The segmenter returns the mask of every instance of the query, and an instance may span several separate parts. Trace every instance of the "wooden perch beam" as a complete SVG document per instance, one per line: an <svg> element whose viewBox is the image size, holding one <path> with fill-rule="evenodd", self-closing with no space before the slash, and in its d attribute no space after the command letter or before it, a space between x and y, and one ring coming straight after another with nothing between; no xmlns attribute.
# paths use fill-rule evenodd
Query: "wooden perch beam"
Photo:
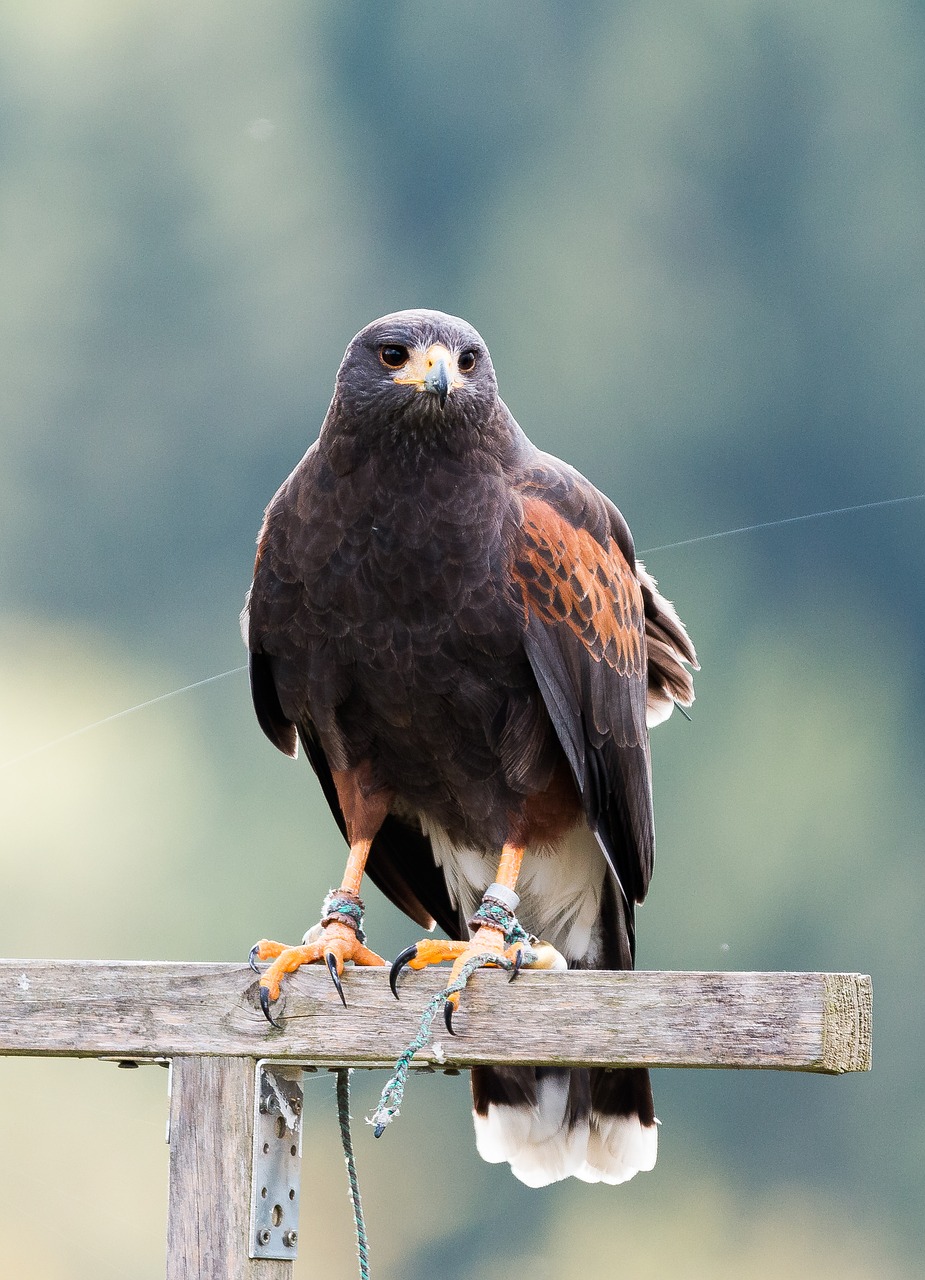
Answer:
<svg viewBox="0 0 925 1280"><path fill-rule="evenodd" d="M449 1068L496 1063L713 1068L765 1068L833 1073L869 1070L871 1063L871 978L855 974L636 971L616 972L522 973L513 985L500 970L475 973L454 1022L460 1034L452 1040L436 1022L435 1041L415 1062ZM288 980L277 1014L283 1029L269 1027L256 1002L256 976L245 966L226 964L1 960L0 1054L105 1057L140 1059L189 1055L270 1058L319 1066L390 1067L416 1032L424 1004L446 978L445 971L404 974L398 1003L391 997L385 970L347 970L343 981L349 1007L343 1008L325 971L305 968Z"/></svg>

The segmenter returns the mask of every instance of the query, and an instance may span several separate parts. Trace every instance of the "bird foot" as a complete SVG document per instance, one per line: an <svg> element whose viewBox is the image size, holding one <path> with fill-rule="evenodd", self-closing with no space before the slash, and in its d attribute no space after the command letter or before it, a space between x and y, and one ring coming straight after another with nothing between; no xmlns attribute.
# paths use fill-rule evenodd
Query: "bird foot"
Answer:
<svg viewBox="0 0 925 1280"><path fill-rule="evenodd" d="M279 999L283 977L307 964L325 961L337 992L346 1007L346 1001L340 979L346 962L364 966L384 966L385 960L361 943L352 926L338 921L329 921L309 931L302 945L292 946L264 939L257 943L250 952L250 965L258 973L256 961L273 961L261 977L259 991L261 1008L271 1025L278 1026L271 1014L270 1005Z"/></svg>
<svg viewBox="0 0 925 1280"><path fill-rule="evenodd" d="M413 945L400 954L392 964L390 972L390 985L394 995L398 998L397 979L405 967L418 970L452 959L453 964L447 985L448 989L460 983L459 988L448 995L444 1008L444 1020L450 1034L454 1034L452 1023L453 1014L458 1007L460 991L476 967L501 967L510 971L512 981L523 966L531 961L532 953L528 954L528 944L519 942L506 947L503 931L483 925L469 942L427 939Z"/></svg>

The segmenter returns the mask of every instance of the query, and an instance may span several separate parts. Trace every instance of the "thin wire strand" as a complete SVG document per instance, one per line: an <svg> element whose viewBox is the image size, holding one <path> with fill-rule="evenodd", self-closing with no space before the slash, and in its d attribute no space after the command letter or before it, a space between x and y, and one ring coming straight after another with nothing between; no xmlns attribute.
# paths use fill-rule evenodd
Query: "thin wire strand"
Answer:
<svg viewBox="0 0 925 1280"><path fill-rule="evenodd" d="M842 507L738 527L643 549L637 553L642 556L738 535L812 520L925 500L925 493L915 494ZM159 703L214 682L243 672L247 666L240 666L151 699L77 729L0 764L0 772L102 726Z"/></svg>
<svg viewBox="0 0 925 1280"><path fill-rule="evenodd" d="M638 554L645 555L736 535L827 517L924 500L925 492L919 494L899 497L821 511L803 515L762 522L686 539L641 550Z"/></svg>
<svg viewBox="0 0 925 1280"><path fill-rule="evenodd" d="M248 669L244 665L204 679L166 693L105 717L81 728L69 732L53 740L32 749L0 764L0 772L102 726L125 717L135 712L163 702L190 691L240 673Z"/></svg>

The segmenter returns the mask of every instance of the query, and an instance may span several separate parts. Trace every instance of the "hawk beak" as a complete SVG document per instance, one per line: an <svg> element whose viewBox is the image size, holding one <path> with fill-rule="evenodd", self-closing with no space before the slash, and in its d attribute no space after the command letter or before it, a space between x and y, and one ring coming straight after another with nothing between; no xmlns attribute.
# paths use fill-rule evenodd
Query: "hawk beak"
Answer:
<svg viewBox="0 0 925 1280"><path fill-rule="evenodd" d="M457 357L443 343L434 343L426 349L416 348L412 351L409 361L392 379L396 384L414 386L418 391L437 395L441 411L445 406L449 394L453 389L463 385L457 366Z"/></svg>
<svg viewBox="0 0 925 1280"><path fill-rule="evenodd" d="M424 389L438 396L441 410L444 408L449 392L451 380L446 358L441 354L434 361L424 378Z"/></svg>

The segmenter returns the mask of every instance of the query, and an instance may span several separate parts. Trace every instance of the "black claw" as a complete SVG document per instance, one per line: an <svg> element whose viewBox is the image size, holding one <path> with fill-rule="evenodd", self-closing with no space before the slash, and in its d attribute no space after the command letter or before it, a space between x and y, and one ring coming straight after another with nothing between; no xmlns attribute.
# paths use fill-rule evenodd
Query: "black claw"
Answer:
<svg viewBox="0 0 925 1280"><path fill-rule="evenodd" d="M513 968L510 974L508 981L513 982L520 973L523 961L524 953L523 948L518 948L515 958Z"/></svg>
<svg viewBox="0 0 925 1280"><path fill-rule="evenodd" d="M409 961L415 958L417 954L417 944L413 944L401 952L392 964L390 969L389 980L391 990L396 999L399 999L397 987L397 981L402 969L407 965Z"/></svg>
<svg viewBox="0 0 925 1280"><path fill-rule="evenodd" d="M345 1008L347 1004L340 977L337 971L337 963L336 958L333 952L325 951L325 959L331 978Z"/></svg>
<svg viewBox="0 0 925 1280"><path fill-rule="evenodd" d="M452 1001L447 1000L444 1007L444 1020L447 1030L450 1035L455 1036L456 1032L454 1031L452 1023L454 1008Z"/></svg>
<svg viewBox="0 0 925 1280"><path fill-rule="evenodd" d="M259 946L255 944L251 949L249 955L249 964L253 971L259 974L260 971L255 961L256 961Z"/></svg>
<svg viewBox="0 0 925 1280"><path fill-rule="evenodd" d="M279 1029L281 1025L274 1020L270 1012L270 1000L268 988L261 986L259 989L259 999L262 1010L269 1023L273 1026Z"/></svg>

